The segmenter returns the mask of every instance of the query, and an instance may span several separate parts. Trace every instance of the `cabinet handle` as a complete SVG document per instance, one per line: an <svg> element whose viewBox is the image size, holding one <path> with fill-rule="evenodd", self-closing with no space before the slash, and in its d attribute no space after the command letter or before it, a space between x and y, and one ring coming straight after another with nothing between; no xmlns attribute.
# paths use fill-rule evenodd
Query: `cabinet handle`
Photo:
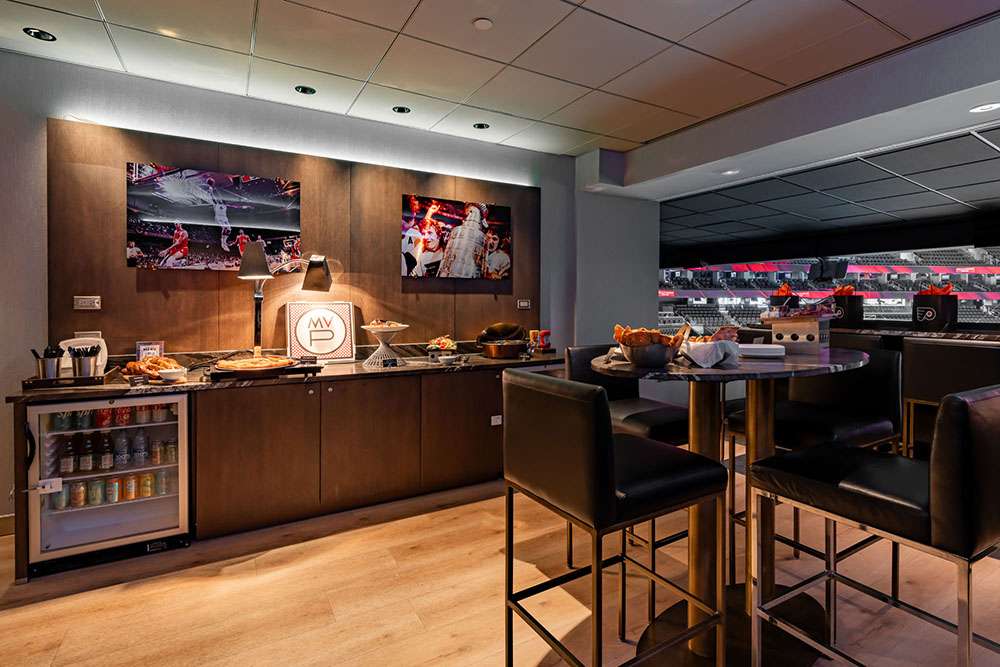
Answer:
<svg viewBox="0 0 1000 667"><path fill-rule="evenodd" d="M307 392L309 395L313 395L315 393L313 389L308 389Z"/></svg>
<svg viewBox="0 0 1000 667"><path fill-rule="evenodd" d="M333 392L333 388L334 387L330 386L327 389L328 394Z"/></svg>

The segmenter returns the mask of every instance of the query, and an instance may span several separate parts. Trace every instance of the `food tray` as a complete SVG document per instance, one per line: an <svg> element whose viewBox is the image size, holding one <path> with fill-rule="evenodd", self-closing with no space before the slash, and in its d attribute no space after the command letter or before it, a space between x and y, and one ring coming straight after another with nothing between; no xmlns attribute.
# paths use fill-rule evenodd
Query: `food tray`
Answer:
<svg viewBox="0 0 1000 667"><path fill-rule="evenodd" d="M208 374L209 380L214 382L237 379L260 379L299 375L316 375L322 370L322 366L315 364L306 364L300 363L294 365L276 368L253 370L240 370L220 369L214 366Z"/></svg>
<svg viewBox="0 0 1000 667"><path fill-rule="evenodd" d="M88 376L63 376L55 378L40 378L36 376L22 380L22 390L31 390L57 388L65 388L95 386L103 385L112 374L118 370L117 366L112 368L102 375Z"/></svg>

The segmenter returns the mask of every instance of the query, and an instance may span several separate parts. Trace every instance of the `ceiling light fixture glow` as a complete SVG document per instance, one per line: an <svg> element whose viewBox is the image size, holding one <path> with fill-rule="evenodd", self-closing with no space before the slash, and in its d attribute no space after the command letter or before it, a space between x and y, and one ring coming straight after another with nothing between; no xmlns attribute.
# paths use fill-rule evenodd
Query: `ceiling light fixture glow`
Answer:
<svg viewBox="0 0 1000 667"><path fill-rule="evenodd" d="M406 114L411 112L411 108L404 106L392 106L392 111L399 114Z"/></svg>
<svg viewBox="0 0 1000 667"><path fill-rule="evenodd" d="M306 95L314 95L317 90L309 86L303 85L298 85L293 89L298 93Z"/></svg>
<svg viewBox="0 0 1000 667"><path fill-rule="evenodd" d="M977 106L969 110L970 113L982 113L1000 110L1000 103L995 102L993 103L988 103Z"/></svg>
<svg viewBox="0 0 1000 667"><path fill-rule="evenodd" d="M56 37L52 34L44 30L32 27L26 27L22 29L26 35L39 40L48 42L52 42L56 41Z"/></svg>
<svg viewBox="0 0 1000 667"><path fill-rule="evenodd" d="M472 23L476 30L483 31L489 30L493 27L494 23L492 19L485 17L481 17L473 20Z"/></svg>
<svg viewBox="0 0 1000 667"><path fill-rule="evenodd" d="M491 126L487 123L482 122L478 122L473 124L473 128L479 130L484 130L489 128Z"/></svg>

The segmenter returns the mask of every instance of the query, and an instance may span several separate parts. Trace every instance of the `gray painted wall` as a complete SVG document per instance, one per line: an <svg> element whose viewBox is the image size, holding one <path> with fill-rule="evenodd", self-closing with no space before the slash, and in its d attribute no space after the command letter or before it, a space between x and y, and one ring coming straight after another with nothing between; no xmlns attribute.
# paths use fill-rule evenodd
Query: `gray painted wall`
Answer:
<svg viewBox="0 0 1000 667"><path fill-rule="evenodd" d="M3 313L0 317L0 395L18 390L20 380L34 371L28 348L44 346L47 335L46 292L46 118L72 116L104 125L498 181L541 187L541 324L553 330L553 343L561 347L574 340L574 176L573 159L373 122L8 53L0 52L0 177L5 199L0 217L0 247L3 251L0 273ZM12 480L11 409L4 405L0 417L0 515L13 511L7 492ZM656 257L643 271L642 290L648 290L653 301L649 316L655 319ZM648 245L655 256L655 230Z"/></svg>

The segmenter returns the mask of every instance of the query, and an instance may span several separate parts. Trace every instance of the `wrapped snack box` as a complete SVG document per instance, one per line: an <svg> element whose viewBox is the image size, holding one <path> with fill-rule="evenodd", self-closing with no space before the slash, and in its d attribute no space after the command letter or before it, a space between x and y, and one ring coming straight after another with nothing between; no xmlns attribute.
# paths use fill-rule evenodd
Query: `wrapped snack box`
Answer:
<svg viewBox="0 0 1000 667"><path fill-rule="evenodd" d="M912 307L914 329L918 331L931 331L936 332L952 330L957 325L958 317L958 296L952 293L953 286L949 283L941 287L933 286L919 292L914 296Z"/></svg>
<svg viewBox="0 0 1000 667"><path fill-rule="evenodd" d="M840 285L834 291L833 296L835 305L832 326L846 328L858 328L864 325L864 296L854 294L855 290L854 285Z"/></svg>

